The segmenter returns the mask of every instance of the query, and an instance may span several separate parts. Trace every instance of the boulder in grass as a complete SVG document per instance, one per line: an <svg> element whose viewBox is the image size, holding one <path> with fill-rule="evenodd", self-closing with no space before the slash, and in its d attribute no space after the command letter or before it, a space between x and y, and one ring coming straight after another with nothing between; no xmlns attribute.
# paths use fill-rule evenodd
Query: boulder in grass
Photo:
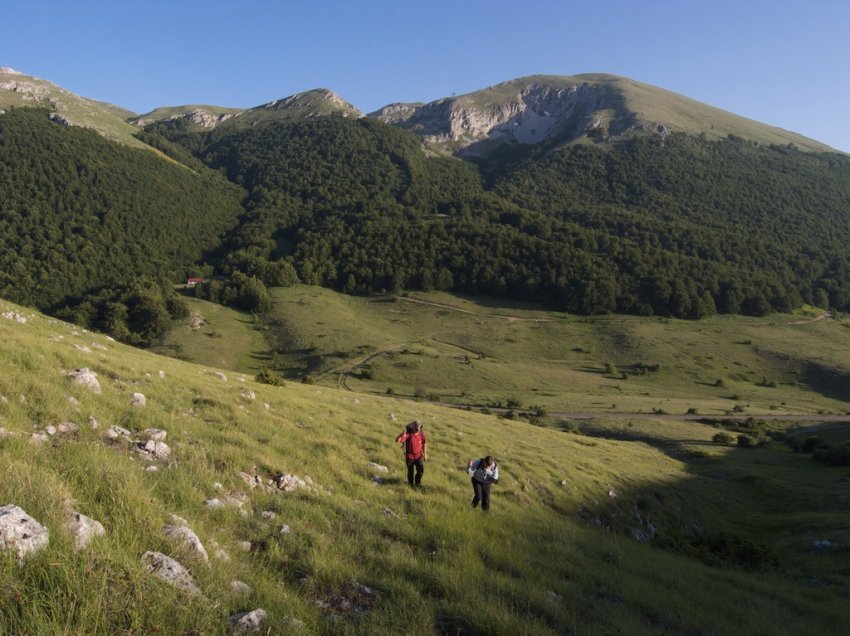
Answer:
<svg viewBox="0 0 850 636"><path fill-rule="evenodd" d="M252 588L247 584L241 581L237 580L232 580L229 585L231 590L234 594L248 596L252 594L253 592Z"/></svg>
<svg viewBox="0 0 850 636"><path fill-rule="evenodd" d="M250 612L237 614L230 617L230 626L228 632L228 636L240 636L245 634L261 632L266 627L268 620L267 613L262 609L257 609Z"/></svg>
<svg viewBox="0 0 850 636"><path fill-rule="evenodd" d="M167 432L163 430L159 429L150 428L144 430L142 434L146 439L151 440L155 442L164 442L167 436Z"/></svg>
<svg viewBox="0 0 850 636"><path fill-rule="evenodd" d="M105 534L105 529L101 523L82 514L77 512L72 512L68 521L67 526L72 535L74 535L76 548L79 550L86 548L92 539L97 536L101 536Z"/></svg>
<svg viewBox="0 0 850 636"><path fill-rule="evenodd" d="M154 574L159 578L169 584L191 594L200 594L200 589L197 584L187 570L177 561L159 552L148 551L143 554L141 560L149 572Z"/></svg>
<svg viewBox="0 0 850 636"><path fill-rule="evenodd" d="M26 557L46 547L49 542L49 531L18 506L11 504L0 507L0 551L14 552L18 562L21 566Z"/></svg>
<svg viewBox="0 0 850 636"><path fill-rule="evenodd" d="M170 523L163 528L163 532L166 536L182 545L201 562L208 562L209 558L206 550L196 533L188 526L185 520L175 515L171 515Z"/></svg>
<svg viewBox="0 0 850 636"><path fill-rule="evenodd" d="M142 407L146 405L146 398L144 394L138 392L134 392L131 397L131 405L137 407Z"/></svg>
<svg viewBox="0 0 850 636"><path fill-rule="evenodd" d="M101 388L97 378L97 374L91 371L87 368L79 368L70 372L67 377L72 381L97 394L101 394Z"/></svg>
<svg viewBox="0 0 850 636"><path fill-rule="evenodd" d="M163 461L168 461L171 456L171 448L163 442L148 440L146 443L137 443L137 452L145 459L152 461L160 460Z"/></svg>

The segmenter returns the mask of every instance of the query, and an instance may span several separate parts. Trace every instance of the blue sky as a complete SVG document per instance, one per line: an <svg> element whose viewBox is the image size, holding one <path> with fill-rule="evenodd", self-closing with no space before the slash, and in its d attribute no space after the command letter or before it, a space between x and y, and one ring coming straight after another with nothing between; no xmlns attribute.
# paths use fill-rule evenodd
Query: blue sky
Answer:
<svg viewBox="0 0 850 636"><path fill-rule="evenodd" d="M19 1L8 0L1 5L0 64L51 81L75 93L143 113L159 106L193 104L251 107L312 88L327 87L366 113L394 101L427 101L476 90L495 83L537 73L565 75L604 71L646 82L759 121L792 130L850 153L850 4L844 0L559 0L416 0L280 1L266 0Z"/></svg>

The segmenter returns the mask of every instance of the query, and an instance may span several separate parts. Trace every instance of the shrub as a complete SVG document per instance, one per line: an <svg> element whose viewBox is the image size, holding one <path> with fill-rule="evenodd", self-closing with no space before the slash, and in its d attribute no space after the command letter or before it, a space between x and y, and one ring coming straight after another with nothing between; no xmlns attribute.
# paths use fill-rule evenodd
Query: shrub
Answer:
<svg viewBox="0 0 850 636"><path fill-rule="evenodd" d="M850 466L850 443L846 443L840 446L836 446L822 445L814 449L813 456L814 460L828 466Z"/></svg>
<svg viewBox="0 0 850 636"><path fill-rule="evenodd" d="M264 368L254 377L257 382L274 386L283 386L285 382L282 376L276 371Z"/></svg>
<svg viewBox="0 0 850 636"><path fill-rule="evenodd" d="M711 438L714 443L725 445L730 444L735 440L733 436L727 432L718 432Z"/></svg>
<svg viewBox="0 0 850 636"><path fill-rule="evenodd" d="M806 437L801 443L800 446L800 451L806 453L811 453L820 446L826 445L825 441L819 436L814 435Z"/></svg>
<svg viewBox="0 0 850 636"><path fill-rule="evenodd" d="M755 448L763 446L764 444L763 440L747 435L742 434L737 436L737 446L741 448Z"/></svg>
<svg viewBox="0 0 850 636"><path fill-rule="evenodd" d="M310 385L315 384L315 377L310 374L306 374L308 375L303 376L301 380L301 383Z"/></svg>

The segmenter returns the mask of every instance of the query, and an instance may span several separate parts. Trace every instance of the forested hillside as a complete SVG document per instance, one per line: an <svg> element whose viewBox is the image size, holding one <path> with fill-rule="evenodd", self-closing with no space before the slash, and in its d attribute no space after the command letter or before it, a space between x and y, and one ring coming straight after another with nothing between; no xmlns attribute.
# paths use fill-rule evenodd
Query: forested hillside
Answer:
<svg viewBox="0 0 850 636"><path fill-rule="evenodd" d="M165 277L180 281L207 252L218 247L222 235L233 228L242 210L243 191L199 163L193 170L148 150L133 149L108 141L93 131L75 127L65 127L50 120L46 111L16 108L0 116L0 297L44 309L53 309L83 294L114 286L129 286L143 277Z"/></svg>
<svg viewBox="0 0 850 636"><path fill-rule="evenodd" d="M544 154L543 150L482 177L476 165L458 160L425 156L418 137L368 119L353 121L332 117L319 120L258 126L246 132L188 133L175 126L150 129L175 141L249 191L247 220L232 238L223 271L240 270L274 284L295 278L352 293L410 288L450 290L540 301L558 309L581 313L619 312L696 317L718 312L758 315L788 310L806 302L843 309L850 307L850 235L850 159L837 154L803 153L791 147L762 146L736 138L717 141L681 134L634 139L616 148L579 145Z"/></svg>

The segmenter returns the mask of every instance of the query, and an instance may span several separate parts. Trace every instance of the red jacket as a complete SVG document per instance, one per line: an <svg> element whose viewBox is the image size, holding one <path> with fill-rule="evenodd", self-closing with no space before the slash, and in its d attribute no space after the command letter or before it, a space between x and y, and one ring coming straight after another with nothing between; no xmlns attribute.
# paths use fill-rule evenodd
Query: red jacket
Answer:
<svg viewBox="0 0 850 636"><path fill-rule="evenodd" d="M426 449L427 441L424 433L420 431L415 433L411 433L405 432L400 436L398 441L404 444L406 460L416 460L423 456Z"/></svg>

